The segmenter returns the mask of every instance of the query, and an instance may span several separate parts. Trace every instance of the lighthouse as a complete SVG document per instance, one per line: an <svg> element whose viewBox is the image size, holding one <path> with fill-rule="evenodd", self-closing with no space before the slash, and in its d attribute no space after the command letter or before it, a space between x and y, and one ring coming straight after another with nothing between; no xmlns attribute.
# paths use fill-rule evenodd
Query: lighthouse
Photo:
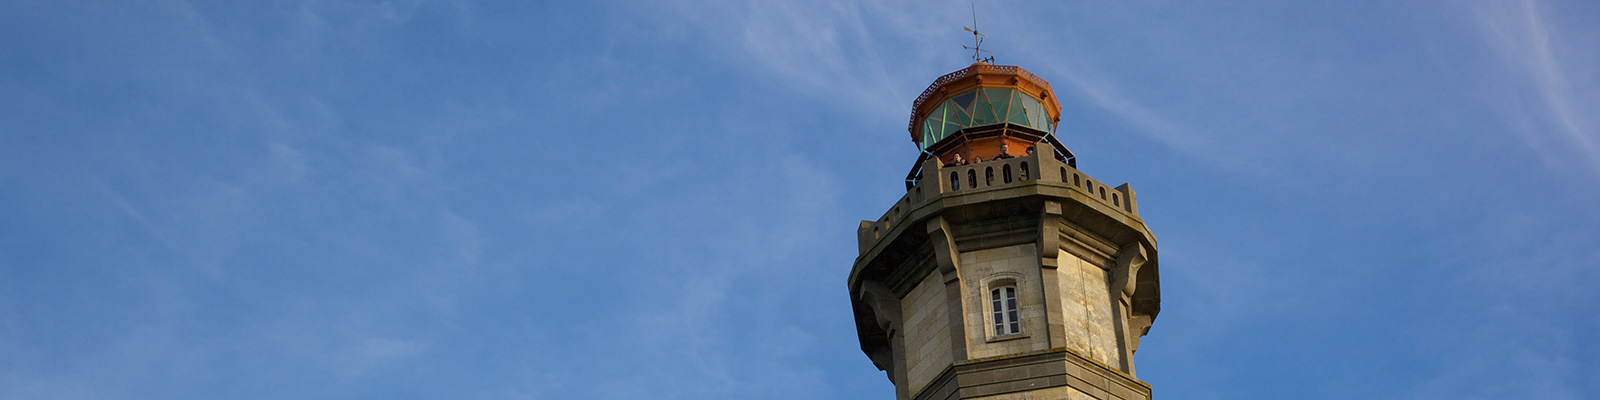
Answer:
<svg viewBox="0 0 1600 400"><path fill-rule="evenodd" d="M859 254L849 274L848 286L862 352L896 385L896 399L1150 399L1151 387L1136 377L1134 354L1161 309L1156 240L1140 217L1136 194L1126 182L1114 187L1079 170L1079 159L1056 138L1062 108L1048 82L1022 68L979 62L936 79L914 102L908 128L911 141L920 151L905 179L906 193L877 219L860 222L858 233Z"/></svg>

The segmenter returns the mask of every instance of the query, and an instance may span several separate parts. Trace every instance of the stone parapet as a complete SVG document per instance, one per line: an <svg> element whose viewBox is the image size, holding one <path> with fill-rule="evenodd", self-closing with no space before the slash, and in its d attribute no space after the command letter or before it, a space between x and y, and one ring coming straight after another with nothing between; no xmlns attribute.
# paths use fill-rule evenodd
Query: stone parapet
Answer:
<svg viewBox="0 0 1600 400"><path fill-rule="evenodd" d="M863 256L872 248L890 236L890 232L906 223L917 220L913 211L937 203L945 197L961 196L983 201L1012 196L1004 190L1037 186L1068 188L1078 193L1075 197L1103 205L1105 210L1117 212L1133 220L1139 220L1136 195L1128 183L1112 187L1050 156L1054 151L1048 143L1040 143L1034 155L955 166L944 166L936 159L930 159L923 168L924 174L903 196L876 221L863 221L858 229L858 245Z"/></svg>

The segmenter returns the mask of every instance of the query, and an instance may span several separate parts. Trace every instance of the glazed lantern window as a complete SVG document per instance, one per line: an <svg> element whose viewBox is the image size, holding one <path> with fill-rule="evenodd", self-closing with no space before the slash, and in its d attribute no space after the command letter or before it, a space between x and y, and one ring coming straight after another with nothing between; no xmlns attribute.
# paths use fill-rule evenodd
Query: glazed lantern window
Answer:
<svg viewBox="0 0 1600 400"><path fill-rule="evenodd" d="M964 128L1005 123L1026 126L1051 134L1052 130L1049 118L1042 103L1037 99L1023 92L1011 89L997 88L981 88L951 96L934 109L922 122L922 145L924 149Z"/></svg>

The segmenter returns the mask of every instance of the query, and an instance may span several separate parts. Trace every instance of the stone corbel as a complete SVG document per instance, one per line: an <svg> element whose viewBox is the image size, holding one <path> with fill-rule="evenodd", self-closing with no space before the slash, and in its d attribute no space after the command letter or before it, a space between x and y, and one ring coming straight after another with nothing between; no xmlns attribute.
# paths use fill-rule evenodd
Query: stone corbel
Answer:
<svg viewBox="0 0 1600 400"><path fill-rule="evenodd" d="M901 308L899 300L891 290L871 281L864 281L861 287L860 300L871 308L875 316L877 325L885 332L892 336L901 323Z"/></svg>
<svg viewBox="0 0 1600 400"><path fill-rule="evenodd" d="M1055 201L1045 201L1041 212L1038 248L1041 259L1041 266L1045 268L1057 268L1060 245L1060 221L1062 217L1062 204Z"/></svg>
<svg viewBox="0 0 1600 400"><path fill-rule="evenodd" d="M927 222L926 229L928 239L932 244L932 249L939 273L942 275L944 285L945 301L947 308L947 320L951 321L949 334L951 347L952 361L962 361L967 359L967 342L965 314L965 306L961 281L958 249L955 244L949 224L942 216L935 216Z"/></svg>
<svg viewBox="0 0 1600 400"><path fill-rule="evenodd" d="M1135 371L1132 357L1139 338L1135 328L1136 318L1132 316L1132 297L1136 287L1138 270L1148 261L1148 257L1140 243L1134 242L1122 247L1118 252L1112 269L1113 281L1111 288L1116 290L1114 310L1118 321L1119 340L1121 347L1122 370L1130 375L1134 375Z"/></svg>
<svg viewBox="0 0 1600 400"><path fill-rule="evenodd" d="M890 348L879 348L871 353L868 357L875 367L882 371L884 371L891 382L895 382L894 375L894 357Z"/></svg>
<svg viewBox="0 0 1600 400"><path fill-rule="evenodd" d="M1041 289L1044 296L1049 344L1050 348L1066 346L1066 322L1062 311L1064 306L1061 294L1058 258L1061 251L1060 230L1062 226L1062 203L1054 201L1045 201L1041 210L1038 246L1041 269Z"/></svg>
<svg viewBox="0 0 1600 400"><path fill-rule="evenodd" d="M1136 279L1138 270L1149 260L1141 243L1136 242L1125 246L1118 251L1113 272L1114 278L1113 287L1121 290L1122 295L1131 298L1136 288Z"/></svg>
<svg viewBox="0 0 1600 400"><path fill-rule="evenodd" d="M889 374L892 382L896 360L892 345L898 340L895 336L903 323L901 316L901 306L899 300L892 291L874 282L868 281L862 283L858 299L870 307L875 318L876 323L891 343L891 347L875 349L869 356L875 367Z"/></svg>
<svg viewBox="0 0 1600 400"><path fill-rule="evenodd" d="M1148 315L1133 315L1129 320L1129 324L1131 328L1130 341L1131 348L1129 353L1136 353L1139 347L1142 336L1147 334L1153 322L1153 318Z"/></svg>
<svg viewBox="0 0 1600 400"><path fill-rule="evenodd" d="M926 231L928 238L932 243L932 247L939 271L947 281L958 278L957 272L959 259L948 222L942 217L935 217L928 221Z"/></svg>

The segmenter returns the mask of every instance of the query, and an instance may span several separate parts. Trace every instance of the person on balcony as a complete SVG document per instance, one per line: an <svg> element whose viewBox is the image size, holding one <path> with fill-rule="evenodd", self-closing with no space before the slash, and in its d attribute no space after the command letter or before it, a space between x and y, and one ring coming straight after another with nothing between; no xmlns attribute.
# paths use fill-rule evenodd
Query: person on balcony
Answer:
<svg viewBox="0 0 1600 400"><path fill-rule="evenodd" d="M953 166L965 165L967 161L965 161L960 153L954 154L952 162L948 165Z"/></svg>
<svg viewBox="0 0 1600 400"><path fill-rule="evenodd" d="M1008 153L1008 144L1003 141L1000 145L1000 153L994 158L997 160L1008 159L1015 157L1009 154Z"/></svg>

